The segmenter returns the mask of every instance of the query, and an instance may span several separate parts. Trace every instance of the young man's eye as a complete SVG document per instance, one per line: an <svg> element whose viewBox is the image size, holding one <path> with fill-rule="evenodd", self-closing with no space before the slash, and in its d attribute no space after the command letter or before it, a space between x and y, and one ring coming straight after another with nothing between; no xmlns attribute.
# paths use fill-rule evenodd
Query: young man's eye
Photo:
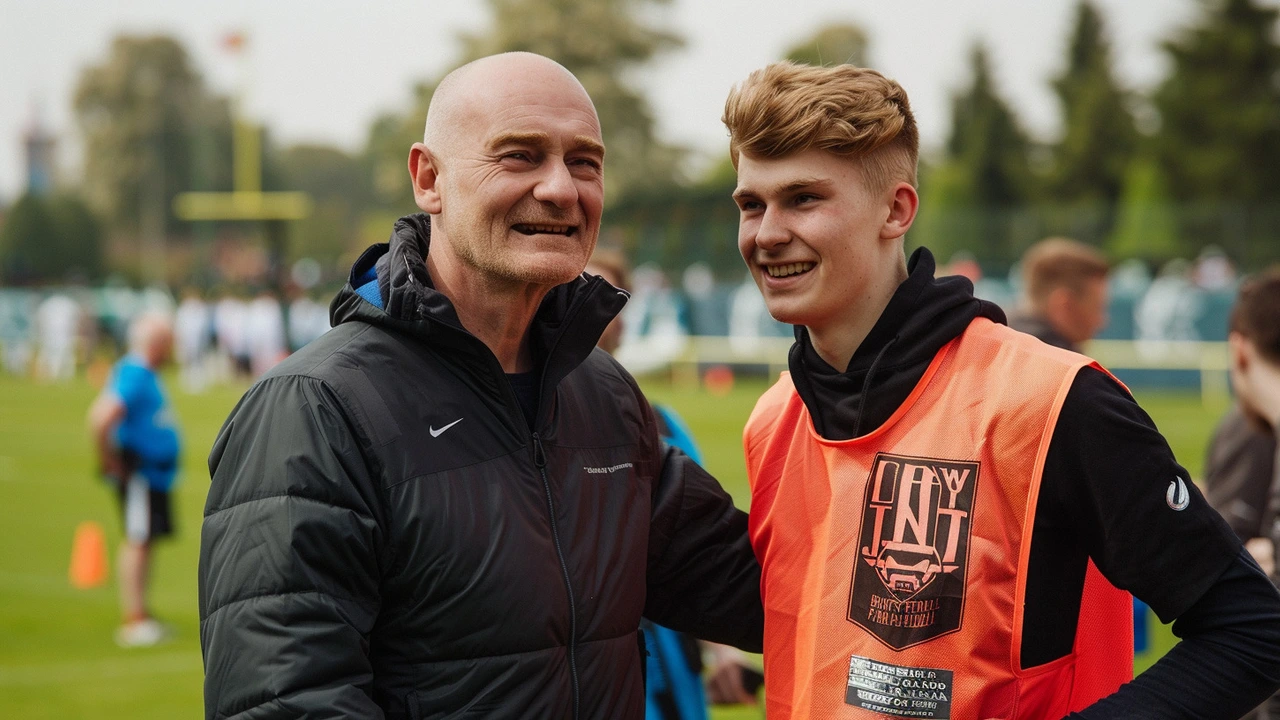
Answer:
<svg viewBox="0 0 1280 720"><path fill-rule="evenodd" d="M810 194L802 194L795 197L796 204L805 204L816 200L819 198L817 196Z"/></svg>
<svg viewBox="0 0 1280 720"><path fill-rule="evenodd" d="M738 204L741 212L746 212L753 211L763 208L762 204L755 200L745 199L738 202Z"/></svg>

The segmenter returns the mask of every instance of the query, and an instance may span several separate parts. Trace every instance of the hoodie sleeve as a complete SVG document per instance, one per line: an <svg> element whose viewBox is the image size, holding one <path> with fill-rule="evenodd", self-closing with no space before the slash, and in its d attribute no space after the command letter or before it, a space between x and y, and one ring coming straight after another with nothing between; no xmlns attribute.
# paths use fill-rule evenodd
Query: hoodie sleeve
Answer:
<svg viewBox="0 0 1280 720"><path fill-rule="evenodd" d="M645 616L658 624L711 641L732 645L754 653L763 650L763 609L760 596L760 568L749 542L747 514L736 508L730 496L715 479L679 449L657 439L655 430L649 430L658 455L659 471L653 487ZM653 429L655 422L646 402L647 425Z"/></svg>
<svg viewBox="0 0 1280 720"><path fill-rule="evenodd" d="M204 690L206 718L383 717L370 696L372 679L367 640L378 610L380 528L375 519L375 488L354 430L336 397L318 380L293 375L265 379L249 391L225 424L210 454L211 485L202 526L199 571L200 632L206 676Z"/></svg>

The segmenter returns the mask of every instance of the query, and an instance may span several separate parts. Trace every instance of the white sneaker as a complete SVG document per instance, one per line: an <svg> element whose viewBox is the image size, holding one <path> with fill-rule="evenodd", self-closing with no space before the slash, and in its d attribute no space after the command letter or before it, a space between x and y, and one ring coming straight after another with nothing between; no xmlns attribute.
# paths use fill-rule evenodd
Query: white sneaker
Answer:
<svg viewBox="0 0 1280 720"><path fill-rule="evenodd" d="M148 618L123 625L117 629L115 636L116 643L122 648L149 647L157 645L169 639L170 633L166 626L152 618Z"/></svg>

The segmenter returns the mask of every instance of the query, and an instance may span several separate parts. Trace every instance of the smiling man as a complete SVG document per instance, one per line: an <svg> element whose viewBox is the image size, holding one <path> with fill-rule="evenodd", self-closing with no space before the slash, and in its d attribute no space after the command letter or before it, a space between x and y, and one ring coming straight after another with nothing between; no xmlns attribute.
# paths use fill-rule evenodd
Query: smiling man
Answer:
<svg viewBox="0 0 1280 720"><path fill-rule="evenodd" d="M1009 329L999 308L974 298L968 279L934 277L934 258L923 248L906 258L903 240L916 215L917 131L905 91L880 73L847 65L822 69L779 62L754 73L729 94L724 116L739 182L733 196L740 209L739 247L773 317L797 326L787 374L759 400L743 436L752 488L751 536L762 565L767 716L771 719L888 717L1021 720L1063 718L1237 718L1280 684L1280 596L1194 486L1152 423L1123 386L1092 360ZM1132 683L1131 593L1147 601L1184 641Z"/></svg>
<svg viewBox="0 0 1280 720"><path fill-rule="evenodd" d="M407 161L417 203L424 213L399 220L389 242L366 250L331 307L334 329L272 370L248 392L226 423L209 457L212 480L202 534L200 598L206 717L330 717L643 718L644 712L642 617L712 640L759 651L763 623L757 564L747 537L747 520L717 483L682 453L660 441L654 414L629 374L594 344L627 299L625 293L582 271L595 246L602 212L604 148L595 108L579 82L563 67L539 55L512 53L478 60L447 75L432 97L423 142L414 145Z"/></svg>

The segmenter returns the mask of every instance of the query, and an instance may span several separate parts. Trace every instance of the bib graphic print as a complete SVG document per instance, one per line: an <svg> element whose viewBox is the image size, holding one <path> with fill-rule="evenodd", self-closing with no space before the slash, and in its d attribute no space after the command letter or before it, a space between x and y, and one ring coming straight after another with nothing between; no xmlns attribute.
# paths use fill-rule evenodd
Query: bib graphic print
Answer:
<svg viewBox="0 0 1280 720"><path fill-rule="evenodd" d="M901 650L959 629L965 598L965 579L975 490L979 472L979 463L878 453L872 466L865 495L857 560L853 569L848 619L866 630L890 648Z"/></svg>

